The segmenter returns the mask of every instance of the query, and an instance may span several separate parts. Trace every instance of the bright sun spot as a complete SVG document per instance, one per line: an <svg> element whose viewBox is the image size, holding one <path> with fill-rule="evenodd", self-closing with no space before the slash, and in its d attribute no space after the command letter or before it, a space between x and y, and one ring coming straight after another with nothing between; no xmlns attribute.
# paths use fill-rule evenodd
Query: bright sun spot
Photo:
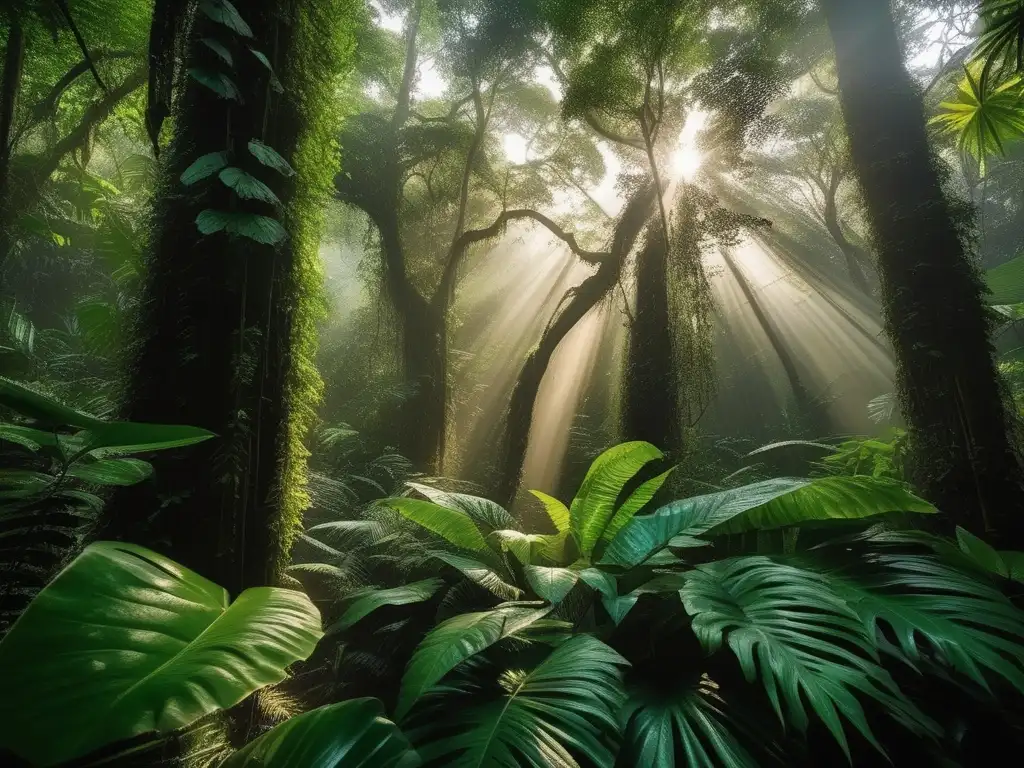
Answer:
<svg viewBox="0 0 1024 768"><path fill-rule="evenodd" d="M702 164L702 156L696 145L696 139L698 132L705 126L708 116L707 112L692 112L687 118L679 138L679 146L672 154L672 167L675 175L687 182L692 181Z"/></svg>
<svg viewBox="0 0 1024 768"><path fill-rule="evenodd" d="M524 137L515 133L506 133L503 139L503 146L506 157L511 163L518 165L525 163L527 159L527 143Z"/></svg>

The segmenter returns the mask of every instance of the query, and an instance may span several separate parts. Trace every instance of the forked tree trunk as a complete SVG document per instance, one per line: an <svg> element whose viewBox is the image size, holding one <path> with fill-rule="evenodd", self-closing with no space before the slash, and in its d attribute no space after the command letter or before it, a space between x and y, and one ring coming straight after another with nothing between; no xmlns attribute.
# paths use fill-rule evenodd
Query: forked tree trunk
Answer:
<svg viewBox="0 0 1024 768"><path fill-rule="evenodd" d="M886 327L897 358L897 382L902 408L913 438L916 481L922 493L941 508L946 525L960 524L1009 548L1024 547L1024 478L1013 446L989 338L989 326L981 296L982 284L963 244L927 135L922 97L903 66L903 55L888 0L820 0L834 41L840 96L854 164L867 206L881 278Z"/></svg>

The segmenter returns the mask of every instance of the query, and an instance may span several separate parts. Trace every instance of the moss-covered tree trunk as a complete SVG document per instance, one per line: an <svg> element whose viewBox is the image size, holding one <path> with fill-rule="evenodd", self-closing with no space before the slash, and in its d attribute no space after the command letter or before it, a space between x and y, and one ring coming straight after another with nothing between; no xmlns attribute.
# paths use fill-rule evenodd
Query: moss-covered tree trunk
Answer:
<svg viewBox="0 0 1024 768"><path fill-rule="evenodd" d="M0 74L0 277L10 246L10 224L11 218L10 191L10 171L14 118L21 81L25 48L25 33L22 24L16 19L11 22L8 32L5 49L2 74ZM6 19L6 14L1 14L0 18Z"/></svg>
<svg viewBox="0 0 1024 768"><path fill-rule="evenodd" d="M923 493L943 510L946 524L960 524L1010 547L1024 546L1024 477L1009 436L1008 425L989 338L989 325L981 297L982 284L966 250L961 230L929 146L921 95L906 71L888 0L821 0L834 43L840 95L854 163L867 206L881 277L886 326L897 358L897 381L903 411L913 438L917 481Z"/></svg>
<svg viewBox="0 0 1024 768"><path fill-rule="evenodd" d="M246 38L200 12L195 19L188 64L202 73L186 82L176 108L173 143L166 153L156 203L145 287L123 416L136 421L191 424L215 431L220 437L189 449L155 456L155 482L121 494L111 506L104 535L115 535L156 548L233 590L275 581L300 524L304 462L303 440L320 387L312 361L318 301L320 207L333 182L333 93L325 92L351 57L351 26L356 4L348 0L259 0L239 8L253 36ZM227 163L263 182L280 201L279 205L241 197L214 175L186 186L180 177L199 157L227 151ZM221 231L201 236L195 221L203 211L225 212L235 227L249 227L241 217L257 214L283 223L289 237L275 244L258 242L273 238ZM257 142L272 148L298 172L291 176L261 161ZM229 78L241 98L225 98L206 83L205 73L219 73ZM231 68L203 38L234 48ZM273 67L273 77L264 62L247 48L262 53Z"/></svg>
<svg viewBox="0 0 1024 768"><path fill-rule="evenodd" d="M646 244L637 257L635 309L630 328L623 400L622 430L624 439L647 441L664 450L678 450L681 440L681 417L679 411L678 384L670 317L668 285L668 254L664 237L664 227L660 225L648 227Z"/></svg>

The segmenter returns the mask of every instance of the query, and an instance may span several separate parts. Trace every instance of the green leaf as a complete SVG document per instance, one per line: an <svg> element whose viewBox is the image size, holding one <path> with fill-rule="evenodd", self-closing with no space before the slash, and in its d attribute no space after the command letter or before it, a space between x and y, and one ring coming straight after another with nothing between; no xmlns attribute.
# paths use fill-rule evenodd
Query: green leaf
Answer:
<svg viewBox="0 0 1024 768"><path fill-rule="evenodd" d="M523 570L528 582L538 596L554 604L558 604L568 595L579 580L579 574L567 568L553 568L530 565L526 565Z"/></svg>
<svg viewBox="0 0 1024 768"><path fill-rule="evenodd" d="M434 503L405 497L397 497L384 500L379 503L397 511L406 518L461 548L474 551L483 551L488 549L484 537L470 518L463 512L447 508Z"/></svg>
<svg viewBox="0 0 1024 768"><path fill-rule="evenodd" d="M522 631L548 614L552 607L535 608L512 604L500 606L490 611L462 614L445 621L428 633L413 655L404 674L395 711L397 720L403 719L414 703L460 663L489 647L499 640Z"/></svg>
<svg viewBox="0 0 1024 768"><path fill-rule="evenodd" d="M616 512L601 536L602 540L609 541L654 497L674 470L673 468L649 480L639 486Z"/></svg>
<svg viewBox="0 0 1024 768"><path fill-rule="evenodd" d="M937 727L904 698L886 671L873 660L876 653L874 636L842 598L831 587L829 578L763 557L742 557L701 565L686 573L680 596L686 611L692 618L692 629L706 650L715 654L725 641L740 664L747 681L753 682L759 675L769 699L778 716L803 731L809 725L805 700L849 757L849 750L841 720L850 722L874 747L884 752L874 738L857 695L873 697L906 726L920 733L932 732Z"/></svg>
<svg viewBox="0 0 1024 768"><path fill-rule="evenodd" d="M569 530L570 520L570 516L569 509L559 500L538 490L530 490L529 492L541 501L550 519L555 526L557 531L562 532Z"/></svg>
<svg viewBox="0 0 1024 768"><path fill-rule="evenodd" d="M233 58L228 48L219 41L212 38L204 37L200 41L211 50L226 64L231 68L233 65Z"/></svg>
<svg viewBox="0 0 1024 768"><path fill-rule="evenodd" d="M292 717L237 751L221 764L221 768L413 768L421 763L408 741L395 724L385 718L383 705L375 699L361 698L321 707Z"/></svg>
<svg viewBox="0 0 1024 768"><path fill-rule="evenodd" d="M201 234L211 234L221 231L244 237L265 245L275 245L287 238L287 232L278 221L270 217L247 213L229 212L206 209L197 216L196 223Z"/></svg>
<svg viewBox="0 0 1024 768"><path fill-rule="evenodd" d="M588 568L579 572L579 576L582 581L606 597L613 598L618 594L616 581L614 577L595 568Z"/></svg>
<svg viewBox="0 0 1024 768"><path fill-rule="evenodd" d="M624 619L629 612L636 604L640 595L636 592L632 592L625 595L619 596L602 596L602 605L608 613L615 625L619 625Z"/></svg>
<svg viewBox="0 0 1024 768"><path fill-rule="evenodd" d="M377 609L387 605L396 606L422 602L430 599L444 583L443 579L432 578L389 589L373 589L352 596L348 606L342 617L328 628L327 635L347 629Z"/></svg>
<svg viewBox="0 0 1024 768"><path fill-rule="evenodd" d="M266 184L241 169L233 167L229 167L222 170L219 174L219 179L242 199L253 199L274 205L280 205L280 200Z"/></svg>
<svg viewBox="0 0 1024 768"><path fill-rule="evenodd" d="M271 147L253 138L248 144L248 148L250 152L260 163L277 171L287 177L293 176L296 172L281 155Z"/></svg>
<svg viewBox="0 0 1024 768"><path fill-rule="evenodd" d="M462 710L456 718L456 732L442 731L424 751L431 750L431 757L449 768L488 768L500 766L531 768L569 767L578 765L576 757L584 757L585 764L601 768L610 768L616 761L607 736L618 731L617 715L623 700L620 668L629 663L611 648L590 635L579 635L564 642L534 668L527 670L512 669L503 673L498 681L503 691L497 699Z"/></svg>
<svg viewBox="0 0 1024 768"><path fill-rule="evenodd" d="M895 511L935 513L935 508L912 494L900 483L880 478L832 476L812 479L778 478L670 503L650 515L636 517L620 531L604 552L601 563L635 566L675 538L736 533L752 530L769 530L805 522L833 519L858 519Z"/></svg>
<svg viewBox="0 0 1024 768"><path fill-rule="evenodd" d="M502 600L516 600L522 595L522 591L517 587L508 583L490 566L473 558L446 552L430 552L429 554L455 568L472 581L483 587Z"/></svg>
<svg viewBox="0 0 1024 768"><path fill-rule="evenodd" d="M471 518L473 522L493 531L501 529L510 529L515 527L516 522L512 515L500 505L495 502L485 498L471 495L444 491L427 485L411 482L407 482L408 486L424 496L430 501L442 507L463 512Z"/></svg>
<svg viewBox="0 0 1024 768"><path fill-rule="evenodd" d="M141 482L151 476L153 471L152 465L147 462L136 459L115 458L113 459L102 459L90 462L76 462L68 468L67 475L89 483L100 485L129 486Z"/></svg>
<svg viewBox="0 0 1024 768"><path fill-rule="evenodd" d="M189 186L214 174L226 166L228 161L228 153L224 151L205 154L197 159L181 174L180 179L185 186Z"/></svg>
<svg viewBox="0 0 1024 768"><path fill-rule="evenodd" d="M606 451L593 462L576 496L570 506L570 527L578 543L581 555L587 558L611 521L615 511L615 503L624 486L650 461L662 458L663 454L651 444L640 441L622 443Z"/></svg>
<svg viewBox="0 0 1024 768"><path fill-rule="evenodd" d="M740 743L726 710L726 702L709 686L703 684L696 688L682 688L667 695L641 690L632 690L623 714L626 724L621 754L627 764L635 766L656 766L660 768L758 768L758 764ZM683 758L676 761L677 752Z"/></svg>
<svg viewBox="0 0 1024 768"><path fill-rule="evenodd" d="M229 0L202 0L199 5L199 10L210 19L223 25L234 32L249 39L253 36L251 29L234 6Z"/></svg>
<svg viewBox="0 0 1024 768"><path fill-rule="evenodd" d="M223 73L199 68L190 68L187 73L197 82L223 98L243 103L242 93L232 79Z"/></svg>
<svg viewBox="0 0 1024 768"><path fill-rule="evenodd" d="M58 445L57 438L53 433L13 424L0 423L0 439L20 445L32 451L37 451L44 446L53 447Z"/></svg>
<svg viewBox="0 0 1024 768"><path fill-rule="evenodd" d="M543 563L564 565L571 559L568 554L569 536L568 531L556 534L527 534L514 530L499 530L491 533L488 538L495 538L503 551L511 552L522 565Z"/></svg>
<svg viewBox="0 0 1024 768"><path fill-rule="evenodd" d="M287 666L310 655L321 634L319 612L302 592L262 587L246 590L229 606L227 591L153 551L117 541L92 543L36 597L0 643L0 675L6 696L19 703L0 720L0 746L35 764L48 767L83 755L111 742L153 731L164 733L183 727L212 712L233 706L255 690L285 679Z"/></svg>
<svg viewBox="0 0 1024 768"><path fill-rule="evenodd" d="M283 93L284 89L272 67L271 63L267 57L260 51L250 47L250 52L262 63L269 73L271 88L278 93Z"/></svg>
<svg viewBox="0 0 1024 768"><path fill-rule="evenodd" d="M196 427L181 425L166 425L131 422L106 422L82 433L83 443L82 452L99 452L103 455L118 455L165 450L197 444L217 436L210 431Z"/></svg>
<svg viewBox="0 0 1024 768"><path fill-rule="evenodd" d="M956 536L960 550L979 566L985 570L1005 578L1009 578L1009 571L1000 554L990 545L961 527L957 525Z"/></svg>
<svg viewBox="0 0 1024 768"><path fill-rule="evenodd" d="M0 377L0 404L22 415L39 422L42 426L55 428L70 427L89 428L103 423L100 419L81 413L62 404L53 398L30 389L12 380Z"/></svg>
<svg viewBox="0 0 1024 768"><path fill-rule="evenodd" d="M984 688L989 687L981 668L986 668L1024 692L1024 646L1008 638L1024 638L1024 614L990 584L935 557L901 554L871 554L861 572L829 574L831 587L845 599L870 634L888 624L906 659L913 663L921 658L921 648L929 646L954 669Z"/></svg>
<svg viewBox="0 0 1024 768"><path fill-rule="evenodd" d="M54 481L53 477L44 473L19 469L2 469L0 475L0 498L23 498L37 494L48 488Z"/></svg>

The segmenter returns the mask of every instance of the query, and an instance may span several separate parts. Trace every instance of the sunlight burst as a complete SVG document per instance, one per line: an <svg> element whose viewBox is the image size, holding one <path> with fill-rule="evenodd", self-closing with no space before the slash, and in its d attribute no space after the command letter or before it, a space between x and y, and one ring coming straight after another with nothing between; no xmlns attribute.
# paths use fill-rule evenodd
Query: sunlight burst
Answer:
<svg viewBox="0 0 1024 768"><path fill-rule="evenodd" d="M680 146L672 155L672 166L675 176L688 182L693 180L701 165L702 159L701 153L695 148L691 146Z"/></svg>

